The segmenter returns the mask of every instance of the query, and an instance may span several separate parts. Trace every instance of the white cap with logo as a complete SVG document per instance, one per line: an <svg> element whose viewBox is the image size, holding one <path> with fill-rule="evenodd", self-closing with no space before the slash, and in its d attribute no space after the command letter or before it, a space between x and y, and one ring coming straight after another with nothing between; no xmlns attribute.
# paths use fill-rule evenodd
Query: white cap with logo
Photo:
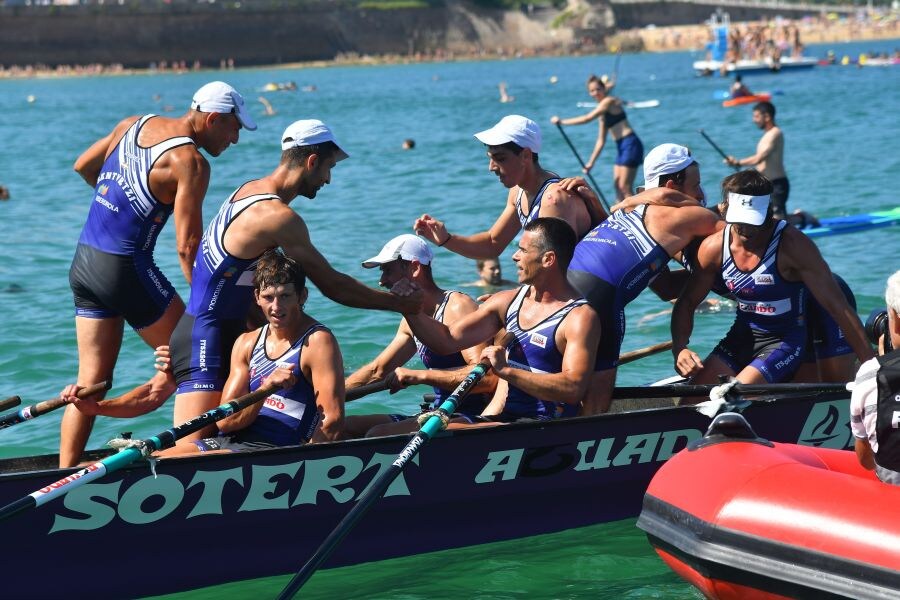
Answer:
<svg viewBox="0 0 900 600"><path fill-rule="evenodd" d="M660 187L660 176L676 173L696 162L686 147L670 143L666 143L653 148L645 157L643 164L645 182L644 187L648 189Z"/></svg>
<svg viewBox="0 0 900 600"><path fill-rule="evenodd" d="M415 260L424 266L430 264L433 258L433 253L429 246L423 239L411 234L402 234L389 241L378 254L362 263L363 268L372 268L401 259L409 261Z"/></svg>
<svg viewBox="0 0 900 600"><path fill-rule="evenodd" d="M250 115L243 98L233 87L223 81L214 81L203 86L194 94L191 105L192 109L206 113L235 114L242 127L250 131L257 130L257 125Z"/></svg>
<svg viewBox="0 0 900 600"><path fill-rule="evenodd" d="M321 121L316 119L297 120L287 127L283 133L281 146L283 151L296 147L313 145L328 142L334 143L337 148L336 160L340 161L350 157L338 144L331 129Z"/></svg>
<svg viewBox="0 0 900 600"><path fill-rule="evenodd" d="M739 223L757 226L761 225L765 220L770 202L770 195L754 196L729 192L727 196L728 202L728 206L725 219L727 223Z"/></svg>
<svg viewBox="0 0 900 600"><path fill-rule="evenodd" d="M491 128L474 134L477 139L488 146L497 146L512 142L523 148L527 148L536 153L540 153L541 143L541 132L537 123L530 119L519 115L508 115Z"/></svg>

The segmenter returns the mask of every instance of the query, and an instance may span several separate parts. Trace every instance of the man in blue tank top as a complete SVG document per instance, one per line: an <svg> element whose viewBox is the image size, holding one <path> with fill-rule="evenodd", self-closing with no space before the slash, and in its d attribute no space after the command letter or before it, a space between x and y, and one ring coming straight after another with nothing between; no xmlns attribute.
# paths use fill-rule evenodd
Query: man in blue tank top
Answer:
<svg viewBox="0 0 900 600"><path fill-rule="evenodd" d="M424 312L404 315L417 338L436 352L449 354L482 342L504 330L513 339L504 346L490 346L483 351L482 360L488 362L500 380L492 402L481 415L485 423L507 422L523 418L552 419L576 414L590 384L600 332L597 315L566 280L566 269L573 253L576 239L571 227L561 219L541 217L526 225L517 251L513 256L522 288L495 293L475 311L448 327ZM472 424L456 422L450 427L466 427Z"/></svg>
<svg viewBox="0 0 900 600"><path fill-rule="evenodd" d="M671 327L676 371L698 383L716 383L719 375L736 376L741 383L781 382L790 380L800 365L807 339L806 294L810 292L840 326L849 344L862 362L873 356L856 313L849 305L814 243L786 222L774 219L770 201L772 183L757 171L747 170L728 176L722 183L723 197L727 201L726 228L704 240L698 251L697 264L674 308ZM719 277L737 300L737 314L734 326L704 362L688 346L695 308L711 289Z"/></svg>
<svg viewBox="0 0 900 600"><path fill-rule="evenodd" d="M405 319L401 319L395 338L374 360L354 372L346 381L347 391L384 379L392 393L412 385L432 385L435 396L434 407L439 406L445 397L462 382L474 366L480 361L482 352L487 345L486 340L457 352L446 355L439 354L419 341L410 329ZM464 293L440 289L433 279L433 254L427 243L416 235L404 234L391 239L377 255L363 262L363 268L381 268L380 285L388 289L405 277L423 291L423 310L436 320L450 326L478 309L477 303ZM347 431L354 437L364 435L374 427L369 435L383 435L418 430L417 420L405 415L374 414L347 416ZM486 406L496 386L496 376L487 374L457 408L459 414L472 416L479 415ZM426 369L407 368L403 366L417 354Z"/></svg>
<svg viewBox="0 0 900 600"><path fill-rule="evenodd" d="M209 182L210 166L200 149L216 157L238 141L240 129L257 129L239 93L226 83L214 82L201 87L194 95L190 110L179 119L151 115L125 118L107 135L90 146L75 162L74 168L95 192L70 270L69 279L74 296L79 365L77 383L84 387L100 381L111 381L126 321L151 348L166 344L185 307L177 292L155 263L153 255L156 239L170 215L175 214L177 254L184 277L191 282L191 268L202 231L202 204ZM77 464L93 425L93 417L68 406L61 424L60 467Z"/></svg>
<svg viewBox="0 0 900 600"><path fill-rule="evenodd" d="M581 179L579 185L571 185L571 180L562 181L558 175L542 167L538 159L542 141L540 128L535 121L519 115L510 115L505 117L492 128L475 134L476 138L488 147L489 169L509 191L504 209L489 230L467 236L450 234L442 221L428 214L423 215L413 223L415 232L436 244L456 253L473 259L498 257L526 224L538 217L555 217L563 219L572 227L579 239L592 227L608 216L596 196Z"/></svg>
<svg viewBox="0 0 900 600"><path fill-rule="evenodd" d="M280 247L286 255L296 260L312 282L329 298L349 306L402 312L420 308L422 295L417 292L404 296L372 289L351 277L335 270L313 245L305 222L289 205L299 195L312 199L323 186L330 183L332 170L338 162L348 157L327 125L317 119L305 119L290 124L281 136L281 159L275 170L267 176L245 183L226 200L204 234L194 268L190 302L171 337L172 373L159 373L141 389L151 395L144 396L136 391L119 399L117 403L131 402L133 407L113 406L119 416L135 416L159 406L177 388L174 415L175 424L187 421L220 404L221 393L228 375L231 349L235 339L247 329L246 320L253 300L251 283L258 258L269 249ZM188 438L195 439L214 433L209 428ZM404 291L409 282L398 282L394 289Z"/></svg>
<svg viewBox="0 0 900 600"><path fill-rule="evenodd" d="M342 356L337 341L328 329L303 311L308 294L304 273L297 263L276 250L269 250L259 260L254 274L253 295L267 322L262 328L242 334L237 340L231 353L231 368L222 395L227 402L268 385L275 385L282 388L265 399L218 422L219 434L215 437L193 441L180 440L175 447L159 453L160 457L201 452L231 452L256 448L302 444L312 441L336 441L344 438L344 389Z"/></svg>

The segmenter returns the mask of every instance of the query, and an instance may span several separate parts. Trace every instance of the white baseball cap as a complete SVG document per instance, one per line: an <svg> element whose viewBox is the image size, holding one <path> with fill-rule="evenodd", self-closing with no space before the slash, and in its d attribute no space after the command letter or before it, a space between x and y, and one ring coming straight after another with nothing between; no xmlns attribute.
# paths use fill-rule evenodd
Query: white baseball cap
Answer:
<svg viewBox="0 0 900 600"><path fill-rule="evenodd" d="M686 147L670 143L666 143L653 148L645 157L643 164L645 183L645 190L659 187L660 176L676 173L696 162Z"/></svg>
<svg viewBox="0 0 900 600"><path fill-rule="evenodd" d="M297 120L287 127L283 133L281 146L283 151L296 147L313 145L328 142L334 143L337 147L336 161L340 161L350 157L338 144L331 129L321 121L316 119Z"/></svg>
<svg viewBox="0 0 900 600"><path fill-rule="evenodd" d="M242 95L226 82L215 81L202 86L194 95L192 101L191 108L200 112L208 113L235 114L242 127L250 131L256 130L257 126L246 107Z"/></svg>
<svg viewBox="0 0 900 600"><path fill-rule="evenodd" d="M497 146L511 142L539 154L541 146L541 132L537 123L530 119L519 115L508 115L491 128L474 134L477 139L488 146Z"/></svg>
<svg viewBox="0 0 900 600"><path fill-rule="evenodd" d="M362 263L363 268L372 268L401 259L409 261L415 260L424 266L430 264L433 258L433 252L424 240L412 234L402 234L389 241L378 254Z"/></svg>
<svg viewBox="0 0 900 600"><path fill-rule="evenodd" d="M740 223L758 226L764 222L766 217L770 202L770 195L755 196L740 194L729 192L727 196L728 202L728 208L726 214L726 223Z"/></svg>

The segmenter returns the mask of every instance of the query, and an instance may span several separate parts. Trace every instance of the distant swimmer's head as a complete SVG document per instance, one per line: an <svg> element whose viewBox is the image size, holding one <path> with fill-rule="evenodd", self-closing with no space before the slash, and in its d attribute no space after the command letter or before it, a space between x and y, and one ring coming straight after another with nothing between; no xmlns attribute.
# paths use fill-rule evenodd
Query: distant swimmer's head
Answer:
<svg viewBox="0 0 900 600"><path fill-rule="evenodd" d="M771 199L773 188L772 182L756 170L750 169L735 173L725 178L722 183L722 192L725 218L726 222L737 226L739 235L745 238L752 238L773 221Z"/></svg>
<svg viewBox="0 0 900 600"><path fill-rule="evenodd" d="M501 285L503 280L502 276L502 272L499 260L495 257L490 259L476 259L476 266L481 282L486 285L496 286Z"/></svg>
<svg viewBox="0 0 900 600"><path fill-rule="evenodd" d="M519 115L510 115L503 118L493 127L475 134L475 138L488 146L489 170L497 175L505 187L511 188L519 184L528 164L537 164L541 143L541 130L535 121Z"/></svg>
<svg viewBox="0 0 900 600"><path fill-rule="evenodd" d="M299 193L309 198L314 198L318 189L330 182L331 170L336 163L350 156L339 146L331 129L321 121L316 119L297 120L287 127L281 137L282 158L280 163L291 168L304 168L306 172Z"/></svg>
<svg viewBox="0 0 900 600"><path fill-rule="evenodd" d="M675 144L667 143L653 148L645 157L643 165L645 181L645 189L668 187L697 199L702 205L706 205L705 194L702 190L699 165L687 147Z"/></svg>
<svg viewBox="0 0 900 600"><path fill-rule="evenodd" d="M402 148L405 149L414 149L415 147L415 143L414 139L410 138L407 138L403 140L402 144Z"/></svg>
<svg viewBox="0 0 900 600"><path fill-rule="evenodd" d="M199 112L208 113L233 114L241 126L249 131L257 130L257 126L246 106L242 95L234 88L225 82L215 81L202 86L194 95L192 101L191 108Z"/></svg>

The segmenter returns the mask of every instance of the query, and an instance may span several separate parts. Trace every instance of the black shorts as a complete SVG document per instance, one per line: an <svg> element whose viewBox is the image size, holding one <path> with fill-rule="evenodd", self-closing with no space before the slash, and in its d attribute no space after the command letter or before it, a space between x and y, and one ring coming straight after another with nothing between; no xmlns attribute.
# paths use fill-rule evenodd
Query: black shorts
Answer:
<svg viewBox="0 0 900 600"><path fill-rule="evenodd" d="M229 374L232 349L237 338L246 331L246 320L208 318L198 321L196 317L185 312L180 319L171 336L170 345L172 372L177 382L177 394L202 391L222 391Z"/></svg>
<svg viewBox="0 0 900 600"><path fill-rule="evenodd" d="M76 316L91 318L123 317L133 329L138 330L153 324L161 318L172 299L177 296L177 292L151 259L145 264L139 264L133 255L119 255L106 253L84 244L78 244L69 272L69 281L74 297Z"/></svg>

